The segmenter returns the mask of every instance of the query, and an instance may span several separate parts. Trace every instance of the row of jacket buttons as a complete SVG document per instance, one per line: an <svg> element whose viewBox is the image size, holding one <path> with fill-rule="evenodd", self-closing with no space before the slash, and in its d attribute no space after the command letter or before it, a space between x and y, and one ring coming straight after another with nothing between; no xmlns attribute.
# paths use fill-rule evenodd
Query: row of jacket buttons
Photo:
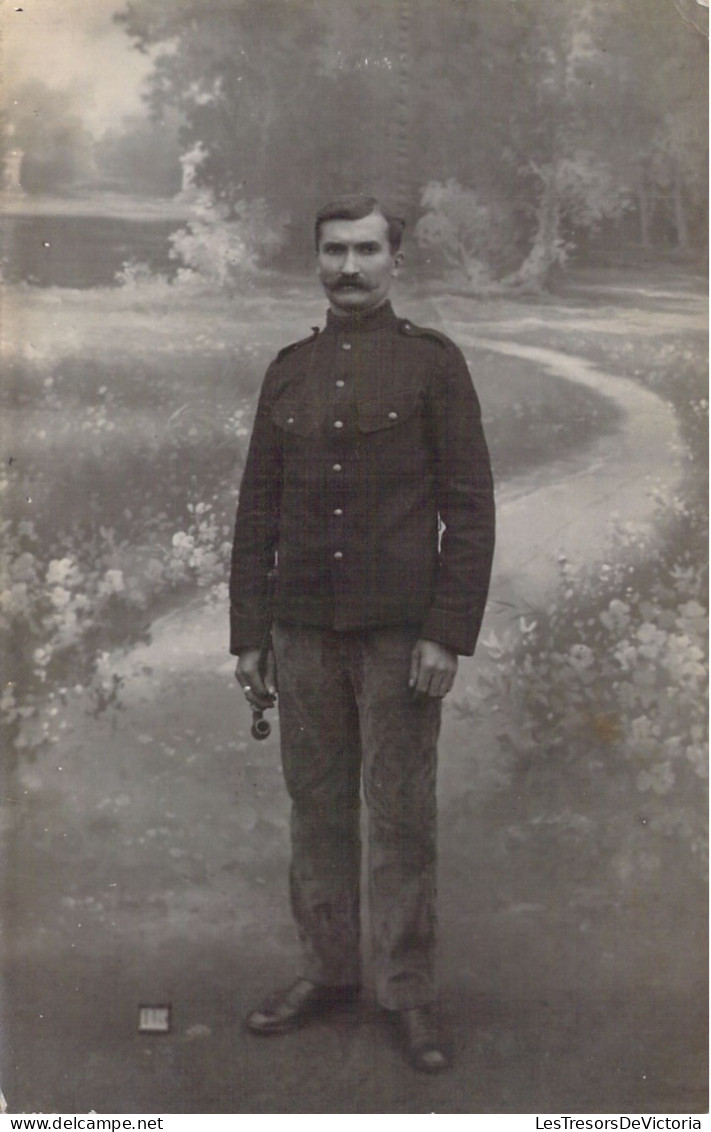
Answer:
<svg viewBox="0 0 711 1132"><path fill-rule="evenodd" d="M335 561L340 562L343 558L343 552L338 550L332 555ZM345 387L345 380L339 377L335 382L336 387L341 389ZM344 426L344 422L339 419L334 421L334 428L341 430ZM338 507L333 510L334 517L343 517L343 509ZM350 351L353 345L349 342L342 342L342 349L346 351ZM338 473L342 471L342 466L339 462L333 465L333 471Z"/></svg>
<svg viewBox="0 0 711 1132"><path fill-rule="evenodd" d="M333 553L333 558L336 562L340 562L343 558L343 552L338 550ZM335 383L337 388L341 389L345 387L345 382L342 378L338 378ZM343 510L338 507L333 510L334 517L343 517ZM344 427L344 422L341 420L335 420L334 425L335 429L340 429ZM337 463L333 465L333 472L342 472L342 465ZM341 346L346 351L351 349L351 343L345 341Z"/></svg>

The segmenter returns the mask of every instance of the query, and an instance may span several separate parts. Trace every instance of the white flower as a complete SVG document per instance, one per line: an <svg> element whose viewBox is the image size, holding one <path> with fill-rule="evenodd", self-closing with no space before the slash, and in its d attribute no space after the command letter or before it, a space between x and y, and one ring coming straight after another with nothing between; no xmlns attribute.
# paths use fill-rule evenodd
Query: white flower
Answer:
<svg viewBox="0 0 711 1132"><path fill-rule="evenodd" d="M687 746L685 752L685 756L692 765L695 772L699 778L705 779L709 777L708 758L708 745L701 744Z"/></svg>
<svg viewBox="0 0 711 1132"><path fill-rule="evenodd" d="M649 622L644 622L639 628L636 635L640 645L639 651L640 655L648 659L656 659L659 655L661 649L667 639L667 633L657 627Z"/></svg>
<svg viewBox="0 0 711 1132"><path fill-rule="evenodd" d="M679 616L676 620L675 625L681 632L695 636L701 636L706 637L708 630L708 625L706 609L699 603L695 601L690 601L678 607Z"/></svg>
<svg viewBox="0 0 711 1132"><path fill-rule="evenodd" d="M631 736L632 740L635 744L643 746L648 743L653 742L658 738L658 727L655 726L647 716L640 716L633 720L631 726Z"/></svg>
<svg viewBox="0 0 711 1132"><path fill-rule="evenodd" d="M707 667L703 650L693 643L687 635L674 635L669 637L661 663L677 682L706 682L707 674Z"/></svg>
<svg viewBox="0 0 711 1132"><path fill-rule="evenodd" d="M49 585L60 586L65 584L71 577L75 567L74 559L68 557L58 560L51 560L48 566L46 580Z"/></svg>
<svg viewBox="0 0 711 1132"><path fill-rule="evenodd" d="M172 544L176 549L189 551L193 549L194 545L194 537L182 531L178 531L172 537Z"/></svg>
<svg viewBox="0 0 711 1132"><path fill-rule="evenodd" d="M27 583L23 582L16 582L11 587L0 592L0 608L10 617L21 616L29 613L31 606L31 601Z"/></svg>
<svg viewBox="0 0 711 1132"><path fill-rule="evenodd" d="M600 615L600 619L604 626L611 631L617 629L623 629L629 624L630 618L630 607L624 602L618 599L613 599L609 604L608 609Z"/></svg>
<svg viewBox="0 0 711 1132"><path fill-rule="evenodd" d="M120 569L110 569L105 574L99 586L99 593L102 595L108 595L123 592L125 588L123 573Z"/></svg>
<svg viewBox="0 0 711 1132"><path fill-rule="evenodd" d="M62 586L54 586L50 592L50 599L55 608L60 609L65 608L71 601L71 592Z"/></svg>
<svg viewBox="0 0 711 1132"><path fill-rule="evenodd" d="M623 640L618 645L614 651L613 656L626 672L632 669L637 659L637 649L627 640Z"/></svg>
<svg viewBox="0 0 711 1132"><path fill-rule="evenodd" d="M567 659L572 666L577 669L585 669L589 668L593 665L595 658L593 651L587 646L583 644L576 644L570 647Z"/></svg>
<svg viewBox="0 0 711 1132"><path fill-rule="evenodd" d="M650 790L659 795L667 794L675 784L675 776L670 763L666 762L654 765L650 770L640 772L637 778L637 787L641 792Z"/></svg>

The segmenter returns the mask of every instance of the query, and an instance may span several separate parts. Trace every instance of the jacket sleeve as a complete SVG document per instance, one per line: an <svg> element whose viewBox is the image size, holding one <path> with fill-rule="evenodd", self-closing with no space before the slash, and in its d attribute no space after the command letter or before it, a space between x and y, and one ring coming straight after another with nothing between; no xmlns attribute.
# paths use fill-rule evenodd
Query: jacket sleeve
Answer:
<svg viewBox="0 0 711 1132"><path fill-rule="evenodd" d="M282 474L281 440L271 415L273 375L271 368L267 373L260 395L246 462L242 478L234 530L229 589L230 597L230 652L235 655L245 648L262 648L269 631L271 612L269 608L269 578L275 564L278 537Z"/></svg>
<svg viewBox="0 0 711 1132"><path fill-rule="evenodd" d="M429 404L434 452L439 517L443 528L441 535L434 598L422 628L421 637L437 642L462 655L473 655L483 618L489 587L494 549L495 515L493 484L489 455L482 426L480 405L464 357L454 343L448 341L440 347L443 357L436 383L430 390Z"/></svg>

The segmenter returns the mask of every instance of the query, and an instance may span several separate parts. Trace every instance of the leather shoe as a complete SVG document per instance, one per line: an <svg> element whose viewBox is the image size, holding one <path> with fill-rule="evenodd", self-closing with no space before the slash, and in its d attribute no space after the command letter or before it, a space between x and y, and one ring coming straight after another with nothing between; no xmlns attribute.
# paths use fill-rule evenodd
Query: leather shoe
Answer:
<svg viewBox="0 0 711 1132"><path fill-rule="evenodd" d="M428 1007L424 1006L395 1011L394 1018L400 1041L406 1059L413 1068L423 1073L437 1073L450 1069L451 1059L444 1046Z"/></svg>
<svg viewBox="0 0 711 1132"><path fill-rule="evenodd" d="M300 977L289 987L278 991L259 1008L251 1013L246 1020L246 1028L254 1035L268 1035L285 1033L295 1029L314 1018L354 1003L359 996L360 988L356 985L318 985Z"/></svg>

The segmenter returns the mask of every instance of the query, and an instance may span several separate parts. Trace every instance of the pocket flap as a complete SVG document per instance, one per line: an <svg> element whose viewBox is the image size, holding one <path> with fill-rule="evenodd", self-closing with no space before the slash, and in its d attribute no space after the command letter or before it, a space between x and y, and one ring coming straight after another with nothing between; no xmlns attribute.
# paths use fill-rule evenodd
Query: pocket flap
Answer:
<svg viewBox="0 0 711 1132"><path fill-rule="evenodd" d="M395 428L409 419L417 411L419 404L419 398L416 392L409 391L405 393L384 394L381 398L358 403L358 424L360 430L367 433Z"/></svg>
<svg viewBox="0 0 711 1132"><path fill-rule="evenodd" d="M272 419L275 425L283 430L286 434L291 433L302 436L312 433L316 426L313 411L309 412L305 405L286 400L279 400L272 409Z"/></svg>

